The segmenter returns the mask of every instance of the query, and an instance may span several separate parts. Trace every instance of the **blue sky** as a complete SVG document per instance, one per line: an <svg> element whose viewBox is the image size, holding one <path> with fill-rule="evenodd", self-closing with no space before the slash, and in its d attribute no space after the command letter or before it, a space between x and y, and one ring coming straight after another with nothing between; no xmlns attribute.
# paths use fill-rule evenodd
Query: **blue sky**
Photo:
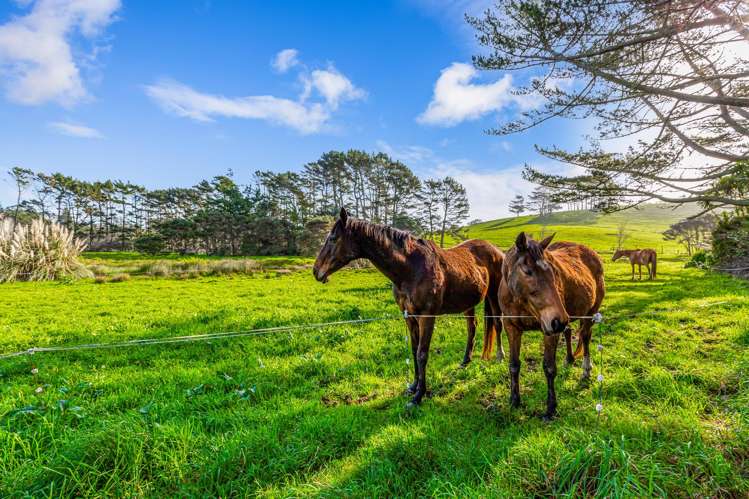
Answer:
<svg viewBox="0 0 749 499"><path fill-rule="evenodd" d="M476 72L470 65L470 56L480 51L463 19L463 12L480 12L489 2L469 0L450 2L422 0L343 2L248 2L192 0L150 2L122 0L0 0L0 165L3 171L18 165L38 171L56 171L86 179L121 178L153 187L188 185L232 169L238 182L248 182L256 169L297 170L327 150L355 148L386 152L405 162L421 176L455 175L468 188L473 217L490 218L505 215L508 197L531 188L518 177L522 163L546 164L533 152L533 143L575 146L583 133L582 125L559 121L517 136L493 137L483 131L538 101L512 96L512 86L527 75ZM12 184L0 180L0 205L12 202Z"/></svg>

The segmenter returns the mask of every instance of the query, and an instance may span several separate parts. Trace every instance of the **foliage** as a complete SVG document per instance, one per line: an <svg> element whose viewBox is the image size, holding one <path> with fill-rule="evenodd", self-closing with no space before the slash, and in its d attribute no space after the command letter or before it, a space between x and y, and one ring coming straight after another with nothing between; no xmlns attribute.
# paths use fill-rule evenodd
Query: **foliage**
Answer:
<svg viewBox="0 0 749 499"><path fill-rule="evenodd" d="M110 180L87 182L56 173L50 175L17 168L9 172L19 186L16 207L7 210L17 218L34 216L60 223L96 250L136 250L151 254L164 252L201 253L226 256L247 255L291 255L316 251L311 245L317 236L308 232L315 219L334 215L343 206L356 217L421 233L421 182L407 166L381 153L371 154L351 149L348 153L333 151L323 154L319 160L306 164L301 172L256 171L253 183L244 186L236 183L231 172L201 182L191 188L172 188L152 190L126 182ZM447 233L453 229L455 206L466 202L463 188L452 179L435 180L440 187L450 186L452 195L448 212L437 217ZM22 200L22 194L30 185L36 196ZM436 201L444 204L444 195Z"/></svg>
<svg viewBox="0 0 749 499"><path fill-rule="evenodd" d="M85 247L85 243L73 237L72 233L60 225L46 223L38 218L28 225L17 223L12 219L0 219L0 282L50 280L72 277L74 278L87 277L92 275L80 261L79 256Z"/></svg>
<svg viewBox="0 0 749 499"><path fill-rule="evenodd" d="M726 263L745 262L749 259L749 215L741 215L734 213L724 213L719 217L717 225L712 234L713 242L713 253L717 261Z"/></svg>
<svg viewBox="0 0 749 499"><path fill-rule="evenodd" d="M521 195L517 194L509 204L509 211L517 216L518 216L524 212L528 209L525 202L525 198Z"/></svg>
<svg viewBox="0 0 749 499"><path fill-rule="evenodd" d="M321 216L311 219L306 223L298 245L299 253L306 256L315 256L322 246L335 221L334 217L328 216Z"/></svg>
<svg viewBox="0 0 749 499"><path fill-rule="evenodd" d="M703 250L699 250L693 253L685 265L686 268L695 268L708 269L714 265L715 265L715 258L712 253Z"/></svg>
<svg viewBox="0 0 749 499"><path fill-rule="evenodd" d="M146 233L134 240L133 245L135 250L139 252L154 255L164 252L166 247L166 240L161 234L155 233Z"/></svg>
<svg viewBox="0 0 749 499"><path fill-rule="evenodd" d="M688 255L692 255L693 249L698 248L704 249L710 246L710 234L715 225L715 216L708 214L697 217L685 219L672 225L663 233L664 239L677 241L686 247Z"/></svg>
<svg viewBox="0 0 749 499"><path fill-rule="evenodd" d="M527 165L524 177L553 190L557 200L573 202L588 198L600 209L613 210L651 200L675 203L700 202L711 208L724 205L749 206L747 195L717 185L732 177L747 186L743 163L749 149L749 107L746 44L749 39L749 4L742 0L674 2L587 0L512 0L498 3L480 18L470 18L480 43L487 49L473 60L480 69L522 72L527 83L514 90L521 104L519 118L503 123L494 134L518 133L556 118L593 120L594 126L589 142L576 152L543 145L538 147L542 155L585 171L578 176L553 175ZM607 150L604 145L623 143L630 144L625 151Z"/></svg>
<svg viewBox="0 0 749 499"><path fill-rule="evenodd" d="M468 218L469 210L469 205L465 189L461 184L451 177L447 177L442 180L431 179L424 182L424 186L418 194L419 205L422 209L422 220L428 235L433 238L439 234L440 247L444 247L445 236L449 234L459 238L461 225Z"/></svg>
<svg viewBox="0 0 749 499"><path fill-rule="evenodd" d="M537 331L526 334L521 351L521 382L525 405L516 411L508 408L508 363L474 361L466 370L457 368L465 345L465 318L438 318L429 364L432 395L417 411L405 411L404 383L410 369L404 327L386 279L374 270L341 271L323 287L306 271L267 280L262 274L199 278L181 281L134 277L128 282L99 285L87 280L68 287L48 282L5 285L0 307L0 353L50 345L133 340L391 315L395 320L198 343L37 354L1 362L0 496L81 497L264 496L381 497L428 496L495 497L745 496L749 490L746 463L749 447L749 334L749 291L745 282L719 274L683 268L683 260L661 259L659 281L630 283L627 269L606 259L607 296L604 302L604 338L604 412L598 421L595 411L597 385L580 385L581 366L561 367L557 379L560 417L547 425L537 416L547 394ZM101 264L114 264L138 255L96 254ZM616 314L648 313L640 317L614 320ZM599 226L602 237L612 237L606 226ZM163 261L193 261L172 255ZM601 364L594 355L594 373Z"/></svg>

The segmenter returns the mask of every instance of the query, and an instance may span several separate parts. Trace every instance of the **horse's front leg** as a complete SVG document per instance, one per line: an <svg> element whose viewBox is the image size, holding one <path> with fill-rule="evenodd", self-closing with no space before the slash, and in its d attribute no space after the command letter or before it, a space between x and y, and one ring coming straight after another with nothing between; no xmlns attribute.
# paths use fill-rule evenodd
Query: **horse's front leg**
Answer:
<svg viewBox="0 0 749 499"><path fill-rule="evenodd" d="M431 339L434 327L435 317L423 317L418 320L419 332L419 336L418 347L416 356L418 368L418 375L417 388L411 402L412 404L419 405L426 392L426 370Z"/></svg>
<svg viewBox="0 0 749 499"><path fill-rule="evenodd" d="M555 378L557 373L556 358L556 351L559 340L559 334L544 335L544 351L543 366L547 384L547 408L543 419L550 420L556 416L557 405L555 387Z"/></svg>
<svg viewBox="0 0 749 499"><path fill-rule="evenodd" d="M476 331L475 308L470 309L465 311L464 314L466 318L467 328L467 340L464 358L461 364L461 367L466 367L471 362L474 345L474 340Z"/></svg>
<svg viewBox="0 0 749 499"><path fill-rule="evenodd" d="M642 278L642 264L638 264L639 272L639 279L641 282Z"/></svg>
<svg viewBox="0 0 749 499"><path fill-rule="evenodd" d="M569 325L564 332L564 337L566 345L566 357L565 361L567 365L573 365L575 359L572 351L571 342L572 330Z"/></svg>
<svg viewBox="0 0 749 499"><path fill-rule="evenodd" d="M507 334L510 352L509 357L510 387L510 404L512 408L517 408L520 404L519 379L520 365L520 352L522 331L518 328L509 323L505 323L505 330Z"/></svg>
<svg viewBox="0 0 749 499"><path fill-rule="evenodd" d="M410 342L412 353L412 358L414 366L414 381L408 386L407 391L412 394L416 394L419 376L419 367L417 359L417 352L419 341L419 326L417 318L405 318L407 328L409 329L410 337Z"/></svg>
<svg viewBox="0 0 749 499"><path fill-rule="evenodd" d="M633 262L631 265L632 275L631 280L634 281L635 279L635 265Z"/></svg>

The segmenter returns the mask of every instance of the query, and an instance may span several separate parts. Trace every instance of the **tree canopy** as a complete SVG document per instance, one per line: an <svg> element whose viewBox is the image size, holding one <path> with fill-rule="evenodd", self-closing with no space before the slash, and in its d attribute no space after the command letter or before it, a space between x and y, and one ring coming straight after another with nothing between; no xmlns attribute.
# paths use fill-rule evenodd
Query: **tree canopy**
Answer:
<svg viewBox="0 0 749 499"><path fill-rule="evenodd" d="M506 134L521 132L554 118L589 119L596 124L585 146L576 151L566 151L549 144L536 146L542 155L579 167L581 174L572 176L551 175L528 165L524 170L525 178L553 190L559 201L588 197L595 198L598 209L615 210L652 200L675 203L700 202L708 209L724 206L749 206L749 196L736 185L749 185L749 71L746 48L749 41L749 4L741 0L686 0L682 1L646 0L507 0L480 18L468 18L477 32L479 43L489 51L474 57L475 65L484 69L522 72L523 76L531 75L516 92L533 104L516 119L503 123L491 133Z"/></svg>

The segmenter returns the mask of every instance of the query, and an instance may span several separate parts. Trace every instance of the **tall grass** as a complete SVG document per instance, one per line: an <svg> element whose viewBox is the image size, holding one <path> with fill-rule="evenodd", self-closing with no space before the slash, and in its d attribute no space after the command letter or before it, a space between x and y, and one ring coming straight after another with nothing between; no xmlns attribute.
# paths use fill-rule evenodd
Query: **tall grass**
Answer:
<svg viewBox="0 0 749 499"><path fill-rule="evenodd" d="M33 220L28 226L6 218L0 221L0 282L53 280L68 277L78 278L92 276L91 272L79 260L80 254L85 248L85 243L75 238L71 232L61 225L47 223L40 219Z"/></svg>

